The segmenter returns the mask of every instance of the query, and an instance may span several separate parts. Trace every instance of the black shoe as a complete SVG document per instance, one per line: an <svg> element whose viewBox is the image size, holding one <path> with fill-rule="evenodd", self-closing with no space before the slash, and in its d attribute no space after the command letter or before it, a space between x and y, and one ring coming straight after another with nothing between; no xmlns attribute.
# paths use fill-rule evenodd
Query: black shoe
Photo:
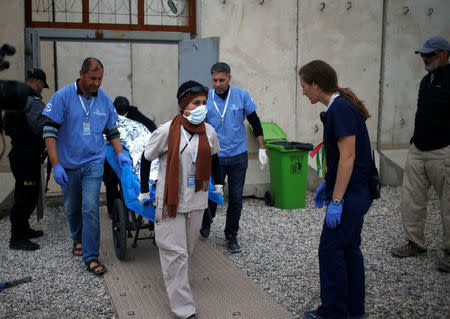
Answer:
<svg viewBox="0 0 450 319"><path fill-rule="evenodd" d="M39 244L33 242L26 238L22 238L18 239L17 238L13 239L11 238L9 246L9 248L15 250L32 251L40 249L40 248Z"/></svg>
<svg viewBox="0 0 450 319"><path fill-rule="evenodd" d="M210 229L205 228L201 228L200 233L200 234L202 238L207 239L209 237L210 233Z"/></svg>
<svg viewBox="0 0 450 319"><path fill-rule="evenodd" d="M443 262L438 263L437 268L439 271L449 273L450 271L450 263L445 261L441 261Z"/></svg>
<svg viewBox="0 0 450 319"><path fill-rule="evenodd" d="M40 237L44 235L44 232L41 230L35 230L30 228L30 229L25 232L25 236L27 239L31 239Z"/></svg>
<svg viewBox="0 0 450 319"><path fill-rule="evenodd" d="M439 262L437 266L437 269L442 272L450 273L450 254L448 251L444 251L444 259Z"/></svg>
<svg viewBox="0 0 450 319"><path fill-rule="evenodd" d="M391 250L391 254L395 257L402 258L419 256L425 254L427 250L418 246L414 243L410 241L409 240L407 244L396 248L392 248Z"/></svg>
<svg viewBox="0 0 450 319"><path fill-rule="evenodd" d="M226 239L227 245L227 247L231 253L237 253L241 251L241 246L239 245L236 237L229 237Z"/></svg>

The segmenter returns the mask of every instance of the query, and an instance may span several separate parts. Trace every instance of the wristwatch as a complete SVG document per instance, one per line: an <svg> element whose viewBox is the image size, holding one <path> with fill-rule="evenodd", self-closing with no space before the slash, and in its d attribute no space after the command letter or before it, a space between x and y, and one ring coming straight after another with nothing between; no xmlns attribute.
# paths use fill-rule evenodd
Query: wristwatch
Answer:
<svg viewBox="0 0 450 319"><path fill-rule="evenodd" d="M331 202L336 205L338 205L342 204L343 200L339 199L332 199Z"/></svg>

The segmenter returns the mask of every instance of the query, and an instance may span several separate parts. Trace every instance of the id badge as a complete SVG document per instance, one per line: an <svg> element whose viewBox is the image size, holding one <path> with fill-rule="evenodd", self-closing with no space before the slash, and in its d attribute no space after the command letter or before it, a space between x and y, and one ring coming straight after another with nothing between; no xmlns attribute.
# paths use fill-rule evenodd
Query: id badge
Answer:
<svg viewBox="0 0 450 319"><path fill-rule="evenodd" d="M90 135L90 123L88 122L84 122L83 125L83 135L88 136Z"/></svg>
<svg viewBox="0 0 450 319"><path fill-rule="evenodd" d="M195 187L195 172L190 172L192 173L188 173L187 183L187 187L191 188L194 187Z"/></svg>

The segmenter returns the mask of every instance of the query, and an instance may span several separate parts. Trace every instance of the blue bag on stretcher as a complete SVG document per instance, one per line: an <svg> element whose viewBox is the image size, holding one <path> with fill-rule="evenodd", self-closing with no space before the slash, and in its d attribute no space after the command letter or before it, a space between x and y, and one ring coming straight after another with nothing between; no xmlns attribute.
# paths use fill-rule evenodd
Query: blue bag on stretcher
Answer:
<svg viewBox="0 0 450 319"><path fill-rule="evenodd" d="M138 176L133 171L131 164L126 164L121 168L119 167L116 155L112 146L107 144L106 155L106 159L120 180L122 188L123 197L127 208L149 220L154 222L155 218L155 207L152 205L141 205L138 199L140 192L140 182ZM222 205L224 200L223 195L215 192L215 188L210 179L209 186L208 199ZM149 180L150 199L151 203L155 201L156 186L154 180ZM129 156L129 151L125 147L123 150L126 155Z"/></svg>

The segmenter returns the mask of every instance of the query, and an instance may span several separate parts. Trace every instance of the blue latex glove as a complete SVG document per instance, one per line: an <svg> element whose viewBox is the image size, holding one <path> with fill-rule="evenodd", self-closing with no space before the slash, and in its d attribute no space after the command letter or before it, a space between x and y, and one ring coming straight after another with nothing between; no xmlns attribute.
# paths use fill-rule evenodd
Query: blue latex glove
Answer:
<svg viewBox="0 0 450 319"><path fill-rule="evenodd" d="M320 185L317 189L313 198L315 206L315 207L320 208L322 208L325 203L325 205L327 204L326 200L325 187L325 181L320 184Z"/></svg>
<svg viewBox="0 0 450 319"><path fill-rule="evenodd" d="M63 167L62 167L59 163L54 166L53 165L53 170L55 182L61 186L65 186L67 181L68 181L68 177Z"/></svg>
<svg viewBox="0 0 450 319"><path fill-rule="evenodd" d="M343 201L342 200L341 204L337 205L332 202L329 203L327 209L326 213L325 220L327 226L332 229L336 228L339 224L341 219L342 209L342 205Z"/></svg>
<svg viewBox="0 0 450 319"><path fill-rule="evenodd" d="M132 162L129 156L128 156L123 152L121 152L117 154L117 157L118 163L121 168L126 164L132 165Z"/></svg>

